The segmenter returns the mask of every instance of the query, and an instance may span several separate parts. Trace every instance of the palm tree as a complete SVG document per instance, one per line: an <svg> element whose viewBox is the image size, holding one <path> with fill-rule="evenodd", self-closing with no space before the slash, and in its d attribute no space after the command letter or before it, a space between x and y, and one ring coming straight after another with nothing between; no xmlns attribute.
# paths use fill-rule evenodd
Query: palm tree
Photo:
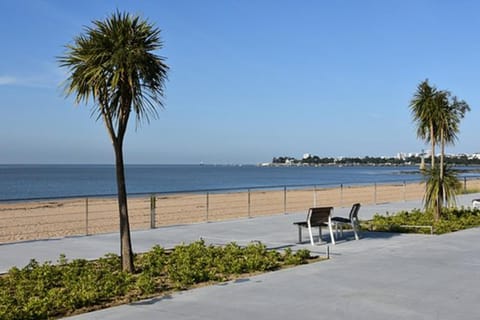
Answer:
<svg viewBox="0 0 480 320"><path fill-rule="evenodd" d="M446 144L454 144L457 139L457 135L459 131L459 126L460 122L464 117L466 112L470 111L469 105L463 100L459 101L456 95L452 97L450 91L440 91L437 96L437 102L440 107L440 114L438 126L439 131L438 134L438 138L441 147L440 168L440 177L443 177L445 150Z"/></svg>
<svg viewBox="0 0 480 320"><path fill-rule="evenodd" d="M414 122L417 124L417 136L431 143L431 168L435 168L435 156L436 134L436 130L435 125L437 121L438 109L437 105L435 102L435 98L437 94L437 90L434 86L430 86L427 78L417 86L417 90L413 98L410 103L410 108Z"/></svg>
<svg viewBox="0 0 480 320"><path fill-rule="evenodd" d="M168 67L164 62L164 58L157 55L153 52L163 47L160 37L160 30L153 25L139 17L117 11L104 21L96 20L92 22L93 26L85 28L85 33L75 38L73 44L66 46L66 54L58 58L60 66L68 68L70 75L66 82L65 91L66 96L74 95L76 104L81 102L88 103L93 102L95 111L98 115L97 119L102 118L112 142L115 155L120 227L122 270L132 272L134 268L129 225L123 154L123 142L131 112L135 113L137 125L157 115L157 108L164 106L161 100L164 96L164 86L167 76Z"/></svg>
<svg viewBox="0 0 480 320"><path fill-rule="evenodd" d="M436 167L427 169L423 172L426 184L426 190L424 198L425 208L427 210L433 210L435 221L439 221L442 205L440 204L445 203L449 206L454 206L456 202L455 198L457 191L461 188L461 184L454 170L449 167L445 167L443 170L444 177L440 177L440 168Z"/></svg>
<svg viewBox="0 0 480 320"><path fill-rule="evenodd" d="M464 116L466 112L470 110L468 104L463 101L459 101L456 96L452 98L450 91L440 91L428 84L428 79L417 85L417 91L410 103L410 107L413 118L417 125L417 136L431 143L432 147L432 158L431 167L427 170L423 171L427 187L424 199L425 207L434 211L435 220L440 219L441 211L444 203L450 204L453 203L458 184L458 180L453 170L445 167L444 161L446 144L455 142L459 128L460 121ZM440 144L441 148L440 163L438 170L435 165L435 144Z"/></svg>

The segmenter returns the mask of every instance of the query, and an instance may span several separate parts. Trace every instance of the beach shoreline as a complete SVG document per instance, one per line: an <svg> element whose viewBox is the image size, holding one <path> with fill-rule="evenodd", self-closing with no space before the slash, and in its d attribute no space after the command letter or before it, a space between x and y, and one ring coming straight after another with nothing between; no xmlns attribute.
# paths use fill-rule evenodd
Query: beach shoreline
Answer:
<svg viewBox="0 0 480 320"><path fill-rule="evenodd" d="M132 230L148 229L153 227L218 221L290 213L305 212L309 207L318 206L348 207L357 202L364 205L413 200L421 200L426 186L422 183L398 183L344 186L319 188L314 186L303 188L268 189L256 188L221 193L215 192L206 192L174 193L138 196L130 196L128 200L130 224ZM115 232L119 231L118 206L116 197L81 197L18 202L0 202L0 243L4 243ZM480 189L480 180L469 180L468 189Z"/></svg>

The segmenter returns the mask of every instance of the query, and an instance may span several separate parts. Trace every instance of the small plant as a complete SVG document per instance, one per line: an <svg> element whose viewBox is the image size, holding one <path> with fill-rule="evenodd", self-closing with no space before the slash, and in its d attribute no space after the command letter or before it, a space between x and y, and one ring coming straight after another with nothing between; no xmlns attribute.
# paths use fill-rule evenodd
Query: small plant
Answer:
<svg viewBox="0 0 480 320"><path fill-rule="evenodd" d="M306 249L301 249L298 251L294 253L293 252L290 248L285 248L283 256L283 260L286 265L298 265L307 263L308 259L312 258L310 257L310 251Z"/></svg>

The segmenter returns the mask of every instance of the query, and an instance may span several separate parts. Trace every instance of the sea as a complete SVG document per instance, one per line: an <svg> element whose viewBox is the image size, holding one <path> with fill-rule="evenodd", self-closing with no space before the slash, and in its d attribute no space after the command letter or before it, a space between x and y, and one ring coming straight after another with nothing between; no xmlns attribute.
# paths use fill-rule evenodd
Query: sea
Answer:
<svg viewBox="0 0 480 320"><path fill-rule="evenodd" d="M409 166L350 166L340 167L334 166L312 167L266 167L250 165L126 165L127 194L169 193L187 191L216 191L266 187L296 187L308 185L316 185L320 187L345 185L350 184L366 184L396 182L406 182L421 181L422 177L417 167ZM111 195L116 195L116 181L114 165L0 165L0 201L6 201Z"/></svg>

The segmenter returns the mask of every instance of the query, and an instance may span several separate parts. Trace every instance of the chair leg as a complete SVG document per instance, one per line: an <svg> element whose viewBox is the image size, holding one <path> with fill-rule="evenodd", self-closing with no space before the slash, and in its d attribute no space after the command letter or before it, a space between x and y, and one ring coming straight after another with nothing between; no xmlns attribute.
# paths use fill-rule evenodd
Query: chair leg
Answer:
<svg viewBox="0 0 480 320"><path fill-rule="evenodd" d="M308 223L308 228L310 239L311 244L313 247L314 243L312 231L311 225L309 224Z"/></svg>
<svg viewBox="0 0 480 320"><path fill-rule="evenodd" d="M329 217L328 225L330 233L331 241L334 246L335 244L335 240L333 232L332 223Z"/></svg>
<svg viewBox="0 0 480 320"><path fill-rule="evenodd" d="M356 240L359 240L358 230L358 226L356 222L352 221L351 226L352 224L352 227L355 237Z"/></svg>
<svg viewBox="0 0 480 320"><path fill-rule="evenodd" d="M298 243L302 243L302 226L300 225L298 225Z"/></svg>

